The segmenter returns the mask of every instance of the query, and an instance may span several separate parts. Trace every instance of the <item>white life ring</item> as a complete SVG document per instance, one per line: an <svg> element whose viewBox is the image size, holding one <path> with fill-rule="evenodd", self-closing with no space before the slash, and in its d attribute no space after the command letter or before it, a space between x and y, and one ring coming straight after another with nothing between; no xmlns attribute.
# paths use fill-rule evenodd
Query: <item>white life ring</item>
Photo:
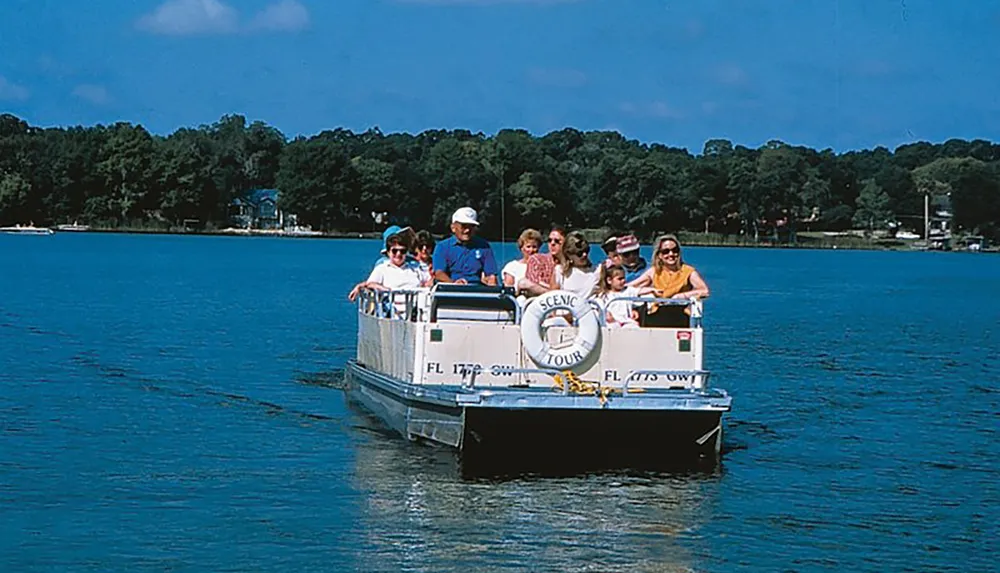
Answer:
<svg viewBox="0 0 1000 573"><path fill-rule="evenodd" d="M525 309L521 322L521 342L529 357L539 366L561 370L570 370L584 363L598 344L601 333L599 318L594 308L582 297L574 293L562 290L555 290L531 300ZM564 310L571 313L578 332L571 345L563 348L553 349L542 336L542 322L550 312Z"/></svg>

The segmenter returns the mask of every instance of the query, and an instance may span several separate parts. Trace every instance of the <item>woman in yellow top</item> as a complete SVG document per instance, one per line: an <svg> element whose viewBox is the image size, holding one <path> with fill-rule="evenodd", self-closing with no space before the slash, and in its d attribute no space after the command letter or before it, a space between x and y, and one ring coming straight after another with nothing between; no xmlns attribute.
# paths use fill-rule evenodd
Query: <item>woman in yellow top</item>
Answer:
<svg viewBox="0 0 1000 573"><path fill-rule="evenodd" d="M652 286L657 298L707 298L710 293L709 287L697 270L683 262L679 240L673 235L667 234L659 237L654 244L653 265L638 278L631 282L629 286L640 288ZM685 327L688 321L689 309L685 307L661 306L652 304L641 321L644 326L677 327Z"/></svg>
<svg viewBox="0 0 1000 573"><path fill-rule="evenodd" d="M678 239L673 234L661 235L654 244L653 265L638 278L631 282L629 286L640 288L651 286L655 289L655 293L658 298L707 298L710 293L709 287L699 273L691 266L684 263L681 254L681 247Z"/></svg>

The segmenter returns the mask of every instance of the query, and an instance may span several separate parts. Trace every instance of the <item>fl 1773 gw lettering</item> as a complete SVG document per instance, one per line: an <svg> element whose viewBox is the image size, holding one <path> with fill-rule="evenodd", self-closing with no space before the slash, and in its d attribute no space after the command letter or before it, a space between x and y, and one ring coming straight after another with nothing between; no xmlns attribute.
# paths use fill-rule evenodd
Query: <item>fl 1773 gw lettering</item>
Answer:
<svg viewBox="0 0 1000 573"><path fill-rule="evenodd" d="M445 364L438 362L426 362L425 374L442 376L447 375L462 377L474 375L478 376L488 372L491 377L511 377L518 366L510 364L493 364L486 367L482 363L460 362ZM629 382L654 382L661 381L690 383L694 381L694 376L689 374L634 373L629 378ZM628 374L615 369L605 369L602 373L602 382L609 383L622 382Z"/></svg>

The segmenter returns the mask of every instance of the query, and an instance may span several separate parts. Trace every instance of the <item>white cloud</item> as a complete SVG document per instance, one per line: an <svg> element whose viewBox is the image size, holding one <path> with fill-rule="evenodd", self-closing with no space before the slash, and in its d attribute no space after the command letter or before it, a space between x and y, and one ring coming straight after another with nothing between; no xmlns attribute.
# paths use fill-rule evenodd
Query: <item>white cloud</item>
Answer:
<svg viewBox="0 0 1000 573"><path fill-rule="evenodd" d="M0 100L17 101L26 100L30 94L27 88L9 81L4 77L0 75Z"/></svg>
<svg viewBox="0 0 1000 573"><path fill-rule="evenodd" d="M152 12L139 18L135 25L140 29L154 34L178 36L220 34L255 31L289 32L303 29L309 25L309 13L305 6L297 0L280 0L265 7L246 23L242 21L238 10L220 0L167 0Z"/></svg>
<svg viewBox="0 0 1000 573"><path fill-rule="evenodd" d="M247 28L254 30L289 31L297 31L306 28L309 24L310 19L308 10L302 4L295 0L282 0L270 5L254 16Z"/></svg>
<svg viewBox="0 0 1000 573"><path fill-rule="evenodd" d="M104 86L93 84L82 84L75 87L72 92L74 96L95 105L103 105L109 103L111 98L109 92Z"/></svg>
<svg viewBox="0 0 1000 573"><path fill-rule="evenodd" d="M239 20L238 11L218 0L168 0L159 6L151 13L140 18L136 24L139 28L155 34L170 35L188 35L230 33L238 29Z"/></svg>

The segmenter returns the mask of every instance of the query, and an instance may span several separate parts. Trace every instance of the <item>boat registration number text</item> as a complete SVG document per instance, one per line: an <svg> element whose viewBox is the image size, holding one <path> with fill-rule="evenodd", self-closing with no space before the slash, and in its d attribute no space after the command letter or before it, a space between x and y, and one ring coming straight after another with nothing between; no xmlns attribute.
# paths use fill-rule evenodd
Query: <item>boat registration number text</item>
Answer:
<svg viewBox="0 0 1000 573"><path fill-rule="evenodd" d="M514 375L518 366L506 364L492 364L487 367L480 363L458 362L448 364L428 361L426 365L425 373L433 375L452 375L464 377L474 375L478 376L486 373L494 377L509 377ZM629 381L648 382L666 381L673 382L693 382L693 375L685 374L635 373L629 377ZM622 374L618 369L604 369L602 373L602 382L622 382L628 373Z"/></svg>

